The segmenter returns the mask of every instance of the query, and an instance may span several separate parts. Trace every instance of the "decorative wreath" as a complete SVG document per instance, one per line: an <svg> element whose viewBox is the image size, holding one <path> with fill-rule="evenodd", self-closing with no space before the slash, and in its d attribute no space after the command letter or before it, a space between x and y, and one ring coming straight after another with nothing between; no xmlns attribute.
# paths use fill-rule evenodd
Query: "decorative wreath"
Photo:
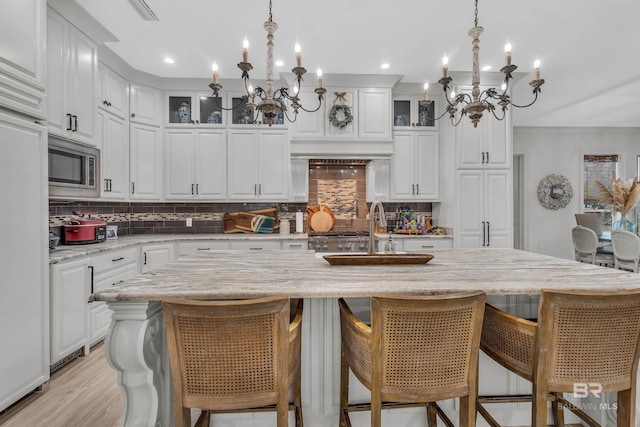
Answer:
<svg viewBox="0 0 640 427"><path fill-rule="evenodd" d="M329 120L332 125L341 129L345 128L349 124L353 121L353 117L350 106L343 104L334 104L331 109L328 116Z"/></svg>
<svg viewBox="0 0 640 427"><path fill-rule="evenodd" d="M555 174L551 174L541 180L537 188L537 193L540 204L547 209L555 210L566 207L572 198L573 196L573 191L570 183L565 176Z"/></svg>

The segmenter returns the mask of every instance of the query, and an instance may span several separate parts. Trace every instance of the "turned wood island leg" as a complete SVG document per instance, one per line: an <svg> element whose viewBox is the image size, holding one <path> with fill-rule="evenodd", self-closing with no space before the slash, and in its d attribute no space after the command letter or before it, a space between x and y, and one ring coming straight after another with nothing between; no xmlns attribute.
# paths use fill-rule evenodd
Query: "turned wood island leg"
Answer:
<svg viewBox="0 0 640 427"><path fill-rule="evenodd" d="M123 393L123 416L120 424L125 427L159 427L167 424L162 422L166 417L164 405L159 405L159 402L168 402L171 396L167 396L165 380L165 367L163 362L164 342L164 332L161 303L155 302L109 302L109 308L113 311L112 320L105 342L105 352L107 361L118 373L118 384Z"/></svg>

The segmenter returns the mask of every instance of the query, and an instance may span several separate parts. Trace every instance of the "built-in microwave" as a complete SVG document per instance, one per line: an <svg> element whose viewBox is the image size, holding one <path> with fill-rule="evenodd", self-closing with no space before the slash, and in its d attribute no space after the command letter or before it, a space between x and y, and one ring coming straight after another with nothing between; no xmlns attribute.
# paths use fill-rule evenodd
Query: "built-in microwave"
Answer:
<svg viewBox="0 0 640 427"><path fill-rule="evenodd" d="M50 137L48 145L49 196L56 198L100 198L100 151L96 148L83 145L73 142Z"/></svg>

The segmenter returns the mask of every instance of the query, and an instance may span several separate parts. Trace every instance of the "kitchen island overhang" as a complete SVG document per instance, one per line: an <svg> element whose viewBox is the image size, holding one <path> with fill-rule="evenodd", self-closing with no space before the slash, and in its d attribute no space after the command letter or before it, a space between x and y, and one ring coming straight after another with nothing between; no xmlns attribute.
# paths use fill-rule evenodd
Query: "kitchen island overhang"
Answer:
<svg viewBox="0 0 640 427"><path fill-rule="evenodd" d="M339 320L337 316L337 297L367 297L373 294L431 294L481 290L490 295L538 295L542 289L608 291L640 288L640 275L512 249L469 249L465 250L433 250L434 259L423 265L332 266L312 252L288 251L222 251L197 254L129 280L124 284L92 295L91 300L107 302L114 313L106 341L106 356L111 366L119 372L118 380L124 395L123 426L169 426L173 423L170 373L164 341L164 327L160 302L166 298L213 299L234 299L281 295L307 299L303 324L303 403L305 410L305 423L310 427L336 425L338 407L332 403L338 390L339 354Z"/></svg>

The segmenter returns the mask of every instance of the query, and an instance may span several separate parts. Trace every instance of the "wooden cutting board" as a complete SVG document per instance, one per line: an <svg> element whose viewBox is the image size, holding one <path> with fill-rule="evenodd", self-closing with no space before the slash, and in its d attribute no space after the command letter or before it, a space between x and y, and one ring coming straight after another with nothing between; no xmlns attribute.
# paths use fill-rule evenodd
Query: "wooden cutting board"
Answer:
<svg viewBox="0 0 640 427"><path fill-rule="evenodd" d="M278 213L276 208L271 208L267 209L244 212L225 213L223 216L223 233L253 233L252 225L252 221L256 216L261 215L269 216L275 218L275 224L274 229L278 229L279 227Z"/></svg>
<svg viewBox="0 0 640 427"><path fill-rule="evenodd" d="M312 209L311 208L307 209L309 216L308 222L310 227L313 231L322 232L330 231L333 226L335 222L335 216L332 211L326 205L321 205Z"/></svg>

